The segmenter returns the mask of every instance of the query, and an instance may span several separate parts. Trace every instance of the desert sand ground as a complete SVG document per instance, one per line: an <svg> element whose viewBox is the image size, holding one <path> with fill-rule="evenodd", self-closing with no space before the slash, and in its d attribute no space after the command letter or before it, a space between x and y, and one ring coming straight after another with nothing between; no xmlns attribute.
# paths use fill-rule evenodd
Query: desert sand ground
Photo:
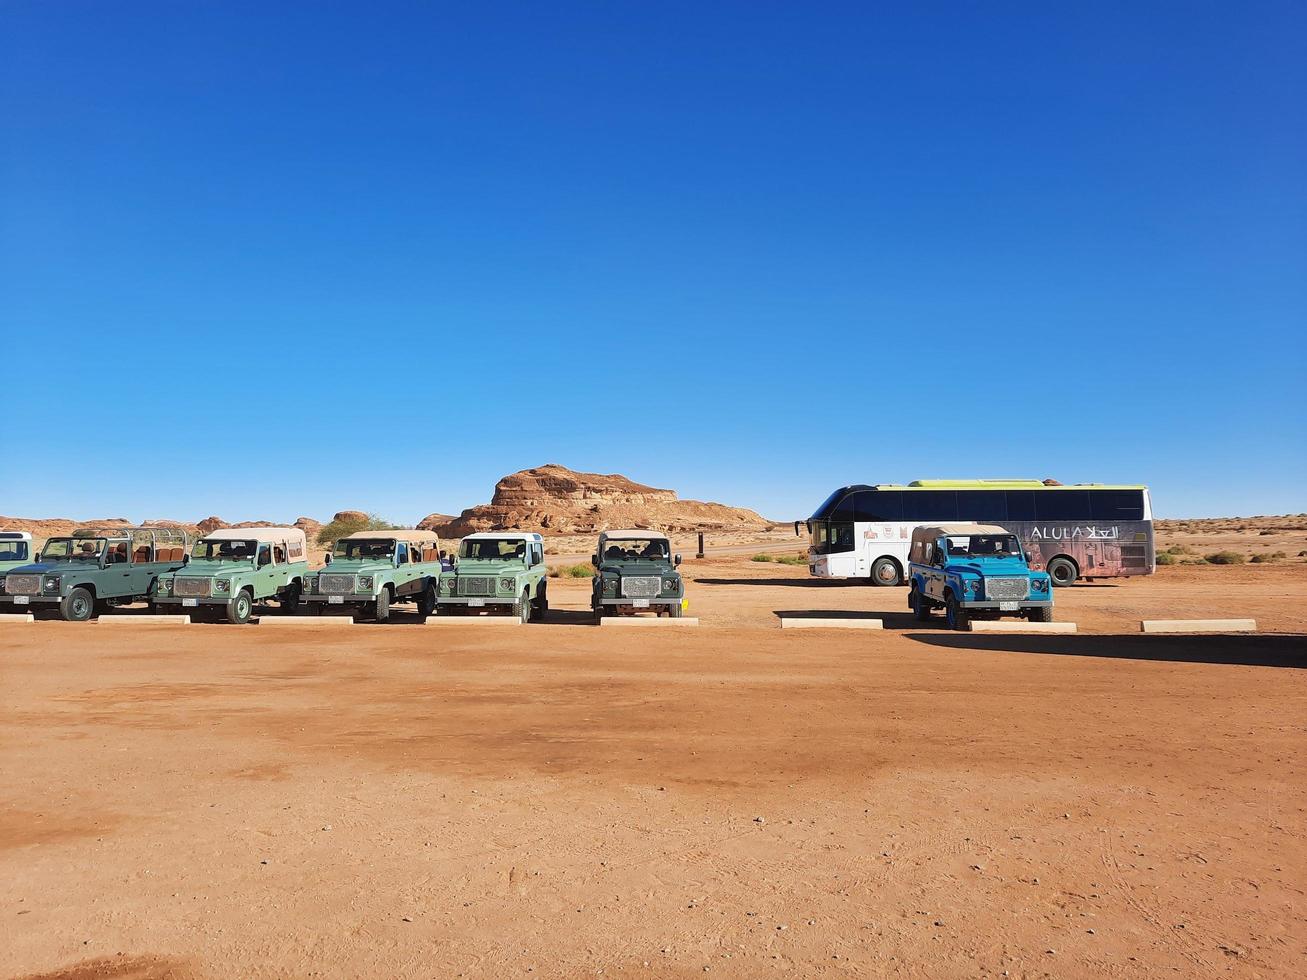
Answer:
<svg viewBox="0 0 1307 980"><path fill-rule="evenodd" d="M0 626L0 976L126 980L288 976L483 977L895 976L912 977L1295 977L1307 974L1307 723L1307 563L1168 567L1149 579L1107 581L1058 593L1058 619L1080 622L1079 636L988 636L921 627L905 613L904 590L809 580L804 569L727 556L686 561L695 629L616 630L588 625L588 581L553 579L551 623L513 628L419 627L410 613L385 626L342 628ZM1234 637L1137 635L1141 617L1255 616L1267 633ZM883 615L886 631L780 631L777 612Z"/></svg>

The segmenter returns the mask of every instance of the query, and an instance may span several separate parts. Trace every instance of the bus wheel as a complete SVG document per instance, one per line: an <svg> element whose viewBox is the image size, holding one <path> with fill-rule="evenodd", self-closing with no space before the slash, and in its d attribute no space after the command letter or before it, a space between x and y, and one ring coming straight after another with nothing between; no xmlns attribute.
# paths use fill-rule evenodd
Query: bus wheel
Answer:
<svg viewBox="0 0 1307 980"><path fill-rule="evenodd" d="M871 569L871 581L878 586L896 586L901 584L901 574L898 564L893 558L881 557L874 562Z"/></svg>
<svg viewBox="0 0 1307 980"><path fill-rule="evenodd" d="M1058 587L1069 587L1075 583L1078 573L1075 565L1069 558L1057 557L1049 562L1046 570L1054 585Z"/></svg>

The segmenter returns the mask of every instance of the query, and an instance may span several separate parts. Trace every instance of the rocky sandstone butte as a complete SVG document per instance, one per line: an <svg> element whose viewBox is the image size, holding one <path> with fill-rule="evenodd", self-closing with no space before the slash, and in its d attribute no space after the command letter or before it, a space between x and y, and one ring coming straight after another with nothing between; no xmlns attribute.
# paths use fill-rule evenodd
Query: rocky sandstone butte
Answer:
<svg viewBox="0 0 1307 980"><path fill-rule="evenodd" d="M72 535L77 529L122 526L130 526L134 523L124 518L79 521L65 518L35 519L0 516L0 529L29 531L37 541L43 541L51 537ZM146 520L141 522L141 526L179 528L196 538L215 530L225 528L248 528L274 526L293 526L303 530L310 545L315 541L322 522L306 517L300 517L290 525L273 521L256 521L231 524L214 515L195 523L166 519Z"/></svg>
<svg viewBox="0 0 1307 980"><path fill-rule="evenodd" d="M497 483L491 502L467 509L456 519L433 513L417 525L451 538L477 532L508 530L536 531L557 535L595 532L606 529L626 527L645 528L671 533L703 529L758 530L774 527L775 523L750 510L717 503L679 499L674 491L642 485L623 476L575 472L553 463L507 475Z"/></svg>

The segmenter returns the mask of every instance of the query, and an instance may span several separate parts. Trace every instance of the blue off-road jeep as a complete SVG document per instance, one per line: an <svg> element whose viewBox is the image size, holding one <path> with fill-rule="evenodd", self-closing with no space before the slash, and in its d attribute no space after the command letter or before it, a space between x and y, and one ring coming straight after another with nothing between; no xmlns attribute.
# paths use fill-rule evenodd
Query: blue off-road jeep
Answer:
<svg viewBox="0 0 1307 980"><path fill-rule="evenodd" d="M932 609L944 607L949 628L966 630L972 618L994 618L1004 615L1019 615L1035 622L1051 622L1053 599L1049 574L1031 570L1017 537L999 525L953 524L936 526L918 526L913 532L909 570L909 605L920 622L930 620Z"/></svg>

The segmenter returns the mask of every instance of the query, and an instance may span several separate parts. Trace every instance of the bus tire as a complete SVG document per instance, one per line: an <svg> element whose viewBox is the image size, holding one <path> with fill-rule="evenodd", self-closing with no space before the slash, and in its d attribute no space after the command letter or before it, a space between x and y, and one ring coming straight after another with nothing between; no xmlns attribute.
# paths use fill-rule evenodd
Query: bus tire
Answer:
<svg viewBox="0 0 1307 980"><path fill-rule="evenodd" d="M872 564L870 577L873 584L879 586L897 586L902 584L902 570L894 558L880 557Z"/></svg>
<svg viewBox="0 0 1307 980"><path fill-rule="evenodd" d="M1053 585L1059 587L1068 587L1074 584L1078 576L1078 570L1075 564L1070 558L1060 556L1049 561L1046 570L1049 575Z"/></svg>

